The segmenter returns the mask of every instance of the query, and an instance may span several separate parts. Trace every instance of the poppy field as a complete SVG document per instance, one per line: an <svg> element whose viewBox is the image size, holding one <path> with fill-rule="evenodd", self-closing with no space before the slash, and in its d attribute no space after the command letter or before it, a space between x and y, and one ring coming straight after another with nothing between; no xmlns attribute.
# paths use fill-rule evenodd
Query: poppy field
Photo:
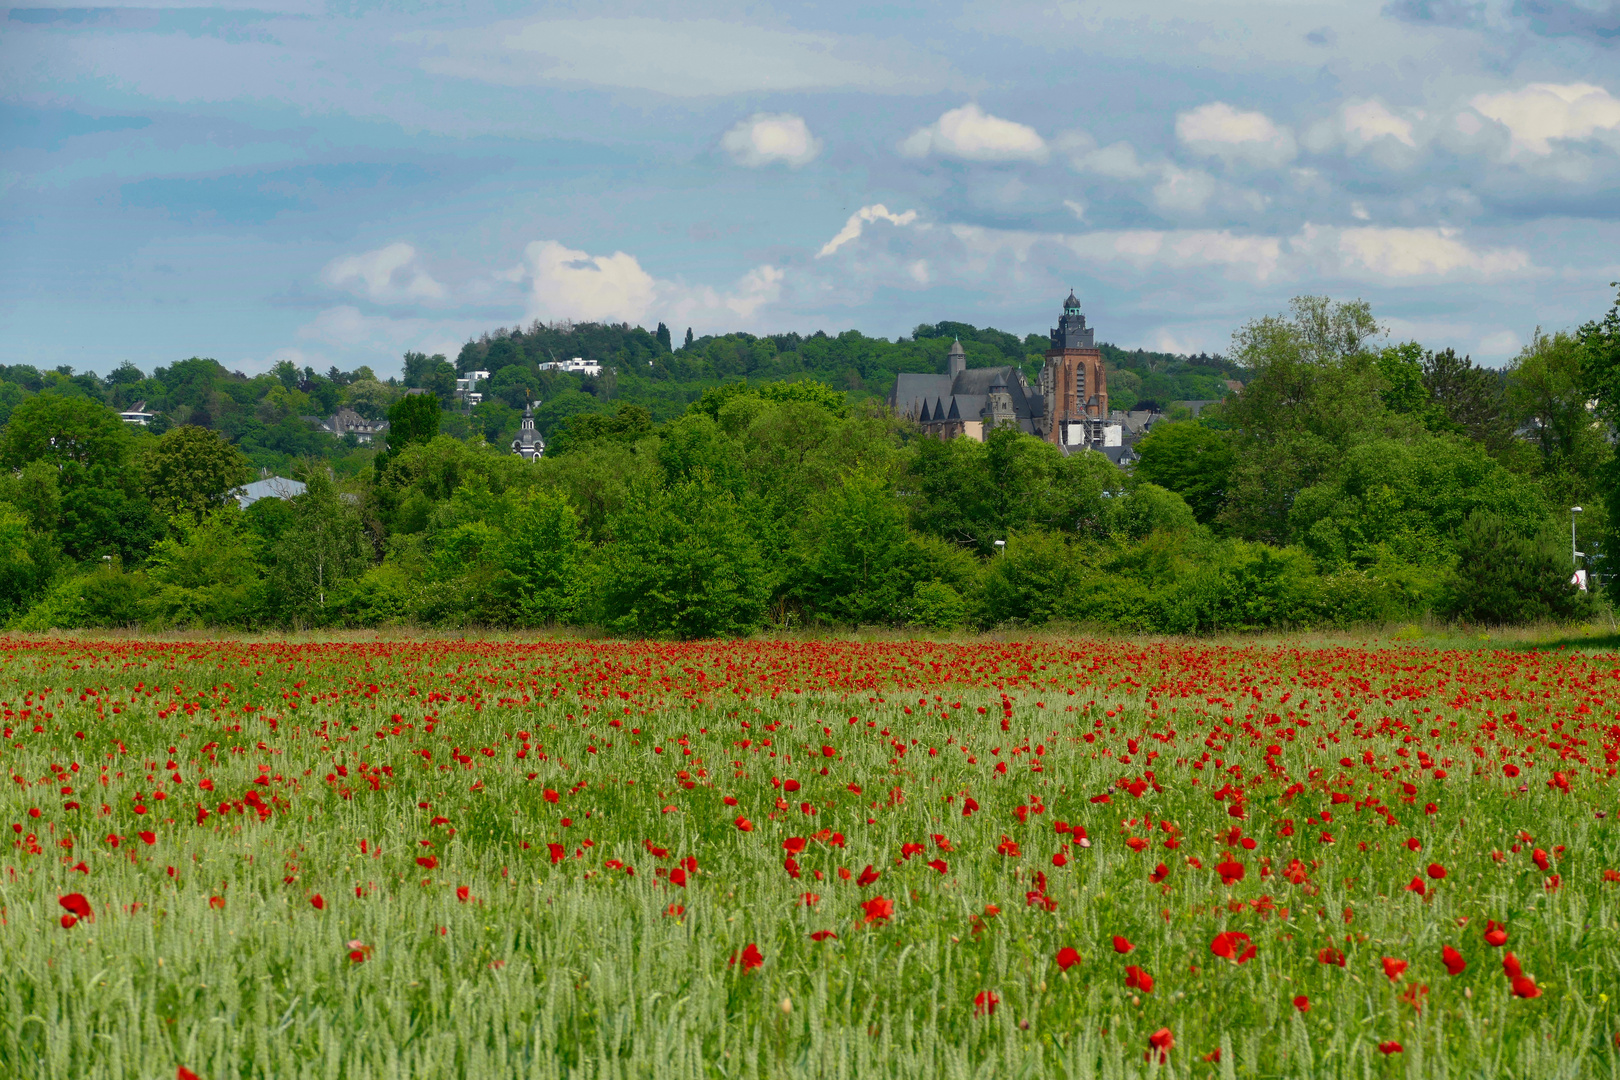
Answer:
<svg viewBox="0 0 1620 1080"><path fill-rule="evenodd" d="M1062 641L649 643L118 641L0 638L1 820L10 834L0 869L0 1075L31 1078L710 1077L1620 1077L1620 657L1411 647Z"/></svg>

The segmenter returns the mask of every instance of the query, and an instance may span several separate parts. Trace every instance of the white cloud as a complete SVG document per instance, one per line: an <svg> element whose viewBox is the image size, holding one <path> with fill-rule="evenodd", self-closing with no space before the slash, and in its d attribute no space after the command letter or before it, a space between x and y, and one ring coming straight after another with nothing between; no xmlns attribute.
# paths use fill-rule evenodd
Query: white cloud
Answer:
<svg viewBox="0 0 1620 1080"><path fill-rule="evenodd" d="M1071 131L1059 136L1055 143L1056 147L1067 156L1070 167L1079 172L1094 173L1114 180L1127 180L1142 179L1152 175L1157 170L1140 161L1134 148L1129 142L1121 141L1100 148L1089 134L1079 131Z"/></svg>
<svg viewBox="0 0 1620 1080"><path fill-rule="evenodd" d="M1218 157L1228 162L1243 161L1262 166L1281 166L1294 158L1296 151L1293 135L1287 128L1279 126L1263 113L1255 111L1240 111L1225 103L1214 102L1178 115L1176 125L1177 138L1193 152L1209 157Z"/></svg>
<svg viewBox="0 0 1620 1080"><path fill-rule="evenodd" d="M762 307L780 298L784 271L765 264L746 273L730 291L653 278L628 252L595 257L548 239L527 245L524 263L503 276L510 280L528 283L530 294L529 316L546 320L650 322L659 319L709 324L733 329L735 320L752 318Z"/></svg>
<svg viewBox="0 0 1620 1080"><path fill-rule="evenodd" d="M1083 222L1085 218L1087 207L1083 202L1077 200L1065 199L1062 204L1074 215L1076 219Z"/></svg>
<svg viewBox="0 0 1620 1080"><path fill-rule="evenodd" d="M862 207L849 217L842 229L817 252L816 259L832 255L841 247L859 237L862 233L865 224L882 220L901 227L909 225L917 219L917 211L910 210L897 214L891 212L882 203Z"/></svg>
<svg viewBox="0 0 1620 1080"><path fill-rule="evenodd" d="M409 243L397 242L370 252L334 259L322 270L321 277L327 283L378 303L391 304L409 301L436 300L445 297L445 288L418 265L417 252Z"/></svg>
<svg viewBox="0 0 1620 1080"><path fill-rule="evenodd" d="M1010 258L1015 266L1032 260L1038 252L1050 249L1067 265L1076 255L1086 264L1132 268L1139 271L1214 268L1244 279L1265 280L1277 271L1282 259L1281 243L1274 237L1237 235L1227 230L1129 230L1068 234L1047 234L961 225L949 227L948 233L962 244L968 258L959 261L958 271L970 278L978 277Z"/></svg>
<svg viewBox="0 0 1620 1080"><path fill-rule="evenodd" d="M937 122L917 130L900 143L901 154L912 157L923 157L934 154L978 161L1044 161L1049 153L1046 143L1032 127L985 113L976 104L971 103L944 113Z"/></svg>
<svg viewBox="0 0 1620 1080"><path fill-rule="evenodd" d="M1507 357L1518 353L1522 346L1519 336L1511 330L1502 330L1481 336L1474 351L1476 354L1487 357Z"/></svg>
<svg viewBox="0 0 1620 1080"><path fill-rule="evenodd" d="M1184 355L1191 355L1201 351L1192 341L1165 327L1160 327L1149 336L1149 350Z"/></svg>
<svg viewBox="0 0 1620 1080"><path fill-rule="evenodd" d="M1385 228L1372 226L1336 229L1307 225L1289 243L1324 272L1339 272L1349 276L1385 279L1405 279L1425 277L1499 278L1523 274L1533 269L1529 254L1518 248L1475 248L1459 238L1459 231L1451 228Z"/></svg>
<svg viewBox="0 0 1620 1080"><path fill-rule="evenodd" d="M1410 148L1417 148L1413 136L1414 126L1412 122L1393 113L1376 99L1358 102L1348 103L1340 110L1345 134L1355 143L1364 145L1385 137L1390 137Z"/></svg>
<svg viewBox="0 0 1620 1080"><path fill-rule="evenodd" d="M1160 182L1153 188L1154 201L1161 209L1173 212L1199 213L1216 193L1217 184L1214 178L1201 170L1184 170L1167 163L1162 166Z"/></svg>
<svg viewBox="0 0 1620 1080"><path fill-rule="evenodd" d="M433 48L421 66L432 73L512 86L572 83L651 91L680 98L744 93L843 90L897 94L934 94L955 81L946 63L913 52L902 43L869 41L830 34L761 28L715 19L666 20L641 17L604 17L577 19L514 20L468 30L405 35L400 40Z"/></svg>
<svg viewBox="0 0 1620 1080"><path fill-rule="evenodd" d="M822 142L814 137L803 119L795 115L757 113L728 130L721 139L721 146L736 163L752 168L775 163L782 163L795 167L807 164L821 152Z"/></svg>
<svg viewBox="0 0 1620 1080"><path fill-rule="evenodd" d="M1511 132L1513 153L1522 151L1544 156L1553 152L1550 140L1587 138L1600 132L1620 132L1620 102L1602 87L1583 83L1566 84L1534 83L1516 91L1477 95L1470 103L1478 113L1503 125ZM1468 133L1467 127L1458 122L1460 129Z"/></svg>

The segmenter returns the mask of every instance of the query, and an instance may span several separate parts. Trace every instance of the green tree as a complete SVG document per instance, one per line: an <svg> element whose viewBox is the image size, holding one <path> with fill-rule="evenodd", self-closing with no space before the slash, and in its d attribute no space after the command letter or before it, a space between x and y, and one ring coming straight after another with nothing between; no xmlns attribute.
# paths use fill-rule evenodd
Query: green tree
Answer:
<svg viewBox="0 0 1620 1080"><path fill-rule="evenodd" d="M154 508L166 517L188 516L194 525L225 504L233 492L249 480L251 472L246 458L216 431L186 425L173 428L145 448L140 460L143 487Z"/></svg>
<svg viewBox="0 0 1620 1080"><path fill-rule="evenodd" d="M85 398L46 393L27 399L17 407L0 440L0 468L22 470L34 462L55 470L58 496L57 538L64 553L77 560L92 559L115 553L131 561L143 556L162 528L149 503L139 493L134 463L135 438L116 414L100 403Z"/></svg>
<svg viewBox="0 0 1620 1080"><path fill-rule="evenodd" d="M9 504L0 501L0 620L9 620L32 605L48 589L59 562L59 556L51 536L31 528L28 516Z"/></svg>
<svg viewBox="0 0 1620 1080"><path fill-rule="evenodd" d="M330 603L333 593L345 582L358 577L368 566L371 554L358 513L341 496L327 468L318 467L305 476L306 491L289 501L294 515L273 547L268 579L272 603L285 623L323 625L333 614Z"/></svg>
<svg viewBox="0 0 1620 1080"><path fill-rule="evenodd" d="M428 443L438 435L442 412L439 399L430 394L415 394L403 397L388 409L389 428L387 434L387 448L377 459L377 466L380 470L392 458L411 445Z"/></svg>
<svg viewBox="0 0 1620 1080"><path fill-rule="evenodd" d="M1530 430L1529 440L1541 452L1537 470L1551 498L1566 505L1587 499L1596 494L1598 478L1613 455L1608 430L1591 408L1591 376L1582 366L1590 366L1591 348L1576 337L1562 332L1549 336L1537 330L1532 340L1508 367L1507 398L1510 415L1521 428Z"/></svg>
<svg viewBox="0 0 1620 1080"><path fill-rule="evenodd" d="M418 352L407 352L404 356L403 384L407 387L427 390L443 404L447 404L454 399L456 370L442 354L428 355Z"/></svg>
<svg viewBox="0 0 1620 1080"><path fill-rule="evenodd" d="M823 493L816 501L807 526L800 535L802 572L795 590L810 611L827 621L857 625L895 623L903 617L906 601L912 597L918 578L926 575L927 568L905 522L904 510L888 480L865 472L849 475L842 484Z"/></svg>
<svg viewBox="0 0 1620 1080"><path fill-rule="evenodd" d="M1458 561L1442 606L1443 613L1475 624L1505 625L1575 617L1584 607L1584 596L1571 584L1573 570L1565 534L1550 522L1527 534L1521 524L1488 512L1475 512L1464 521L1456 541Z"/></svg>
<svg viewBox="0 0 1620 1080"><path fill-rule="evenodd" d="M153 548L146 574L156 588L145 598L143 608L147 621L155 626L245 626L257 619L262 601L261 574L255 535L236 506L224 506L199 519L181 518L177 536L159 541Z"/></svg>
<svg viewBox="0 0 1620 1080"><path fill-rule="evenodd" d="M1485 446L1493 455L1500 455L1514 440L1513 426L1508 417L1501 373L1475 366L1468 356L1459 357L1452 348L1426 354L1423 363L1423 381L1435 408L1429 419L1430 430L1458 432Z"/></svg>
<svg viewBox="0 0 1620 1080"><path fill-rule="evenodd" d="M596 443L604 441L632 445L653 432L653 426L650 412L642 406L622 402L611 416L598 413L579 413L568 418L548 441L545 455L554 457L572 453Z"/></svg>
<svg viewBox="0 0 1620 1080"><path fill-rule="evenodd" d="M1289 315L1265 317L1248 323L1234 335L1234 358L1253 374L1242 391L1223 406L1222 420L1233 429L1234 462L1220 521L1238 535L1279 544L1287 542L1289 509L1299 491L1320 481L1351 445L1367 439L1413 428L1410 421L1394 423L1382 399L1383 380L1366 343L1379 329L1365 302L1335 303L1325 297L1300 297L1292 301Z"/></svg>
<svg viewBox="0 0 1620 1080"><path fill-rule="evenodd" d="M1610 433L1620 430L1620 295L1603 318L1594 320L1582 326L1579 333L1582 356L1583 383L1596 404L1597 415L1607 424ZM1620 537L1614 534L1620 527L1620 461L1612 456L1598 469L1598 478L1607 513L1609 532L1604 538L1605 553L1620 552ZM1604 561L1612 573L1613 554L1606 554Z"/></svg>
<svg viewBox="0 0 1620 1080"><path fill-rule="evenodd" d="M1199 523L1210 524L1215 520L1224 501L1235 458L1228 437L1223 433L1191 421L1161 422L1153 426L1136 448L1139 459L1134 472L1140 478L1180 494L1192 509Z"/></svg>
<svg viewBox="0 0 1620 1080"><path fill-rule="evenodd" d="M503 568L509 573L517 591L516 607L523 622L529 625L564 624L573 617L579 598L583 557L579 519L565 493L552 489L532 492L519 501L504 523L505 542L500 555Z"/></svg>
<svg viewBox="0 0 1620 1080"><path fill-rule="evenodd" d="M614 539L602 548L594 574L597 612L604 626L613 634L688 639L747 635L760 627L765 616L770 585L745 517L732 494L701 477L664 489L643 482L636 484L624 508L610 521Z"/></svg>

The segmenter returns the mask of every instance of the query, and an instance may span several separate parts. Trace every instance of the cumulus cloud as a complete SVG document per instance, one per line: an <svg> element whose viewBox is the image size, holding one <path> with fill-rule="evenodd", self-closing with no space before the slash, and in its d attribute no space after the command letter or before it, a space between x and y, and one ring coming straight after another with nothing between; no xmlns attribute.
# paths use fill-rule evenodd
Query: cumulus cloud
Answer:
<svg viewBox="0 0 1620 1080"><path fill-rule="evenodd" d="M1162 166L1160 182L1153 187L1154 202L1162 209L1171 212L1194 213L1201 212L1217 191L1217 183L1213 177L1200 170L1185 170L1167 163Z"/></svg>
<svg viewBox="0 0 1620 1080"><path fill-rule="evenodd" d="M970 103L957 109L947 111L935 123L916 130L900 144L900 153L910 157L925 157L931 154L985 162L1020 161L1045 161L1048 155L1047 144L1032 127L985 113L976 104Z"/></svg>
<svg viewBox="0 0 1620 1080"><path fill-rule="evenodd" d="M1070 167L1079 172L1092 173L1116 180L1128 180L1143 179L1153 175L1157 169L1141 162L1132 144L1124 140L1100 148L1090 135L1081 131L1070 131L1059 136L1054 145L1066 157Z"/></svg>
<svg viewBox="0 0 1620 1080"><path fill-rule="evenodd" d="M1359 102L1347 103L1343 108L1341 114L1345 131L1347 135L1363 144L1370 143L1377 139L1387 137L1392 138L1410 148L1417 147L1413 135L1414 126L1411 121L1398 116L1375 99Z"/></svg>
<svg viewBox="0 0 1620 1080"><path fill-rule="evenodd" d="M1518 248L1477 248L1462 240L1458 229L1439 227L1388 228L1371 226L1337 229L1306 225L1290 244L1326 273L1338 272L1349 276L1394 279L1467 277L1471 279L1509 277L1533 270L1529 254Z"/></svg>
<svg viewBox="0 0 1620 1080"><path fill-rule="evenodd" d="M834 254L837 250L860 236L866 224L882 220L901 227L912 224L917 218L916 210L908 210L898 214L891 212L882 203L862 207L848 218L843 228L818 251L816 258L823 258Z"/></svg>
<svg viewBox="0 0 1620 1080"><path fill-rule="evenodd" d="M1222 102L1213 102L1177 115L1176 136L1192 152L1208 157L1216 157L1228 162L1240 161L1263 166L1281 166L1294 158L1296 151L1294 137L1287 128L1279 126L1263 113L1256 111L1242 111Z"/></svg>
<svg viewBox="0 0 1620 1080"><path fill-rule="evenodd" d="M568 248L553 239L528 244L523 263L506 274L506 279L527 285L530 293L529 316L546 320L650 322L663 317L723 325L727 319L750 319L764 306L779 299L784 273L775 267L765 264L748 272L728 291L653 278L633 255L623 252L597 256Z"/></svg>
<svg viewBox="0 0 1620 1080"><path fill-rule="evenodd" d="M329 285L346 290L378 303L392 304L410 301L437 300L445 297L445 288L420 266L417 253L412 245L400 241L373 251L334 259L322 270L321 277Z"/></svg>
<svg viewBox="0 0 1620 1080"><path fill-rule="evenodd" d="M795 115L757 113L728 130L721 138L721 146L737 164L753 168L780 162L795 167L806 164L819 155L823 143L814 137L803 119Z"/></svg>
<svg viewBox="0 0 1620 1080"><path fill-rule="evenodd" d="M1582 83L1565 84L1535 83L1518 90L1494 94L1481 94L1472 99L1471 104L1479 114L1506 127L1512 136L1512 153L1527 153L1544 156L1553 153L1552 140L1588 138L1601 132L1620 132L1620 102L1603 87Z"/></svg>

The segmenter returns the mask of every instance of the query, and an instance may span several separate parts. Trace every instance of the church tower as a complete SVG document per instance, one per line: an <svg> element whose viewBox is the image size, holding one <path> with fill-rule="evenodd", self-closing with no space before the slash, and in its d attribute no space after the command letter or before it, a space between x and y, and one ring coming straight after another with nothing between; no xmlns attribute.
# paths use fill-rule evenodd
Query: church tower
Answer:
<svg viewBox="0 0 1620 1080"><path fill-rule="evenodd" d="M1055 445L1080 446L1093 442L1108 414L1108 396L1101 354L1094 344L1094 330L1087 327L1080 302L1072 291L1063 304L1058 326L1050 331L1051 348L1045 353L1046 362L1040 375L1040 387L1045 406L1043 439Z"/></svg>

